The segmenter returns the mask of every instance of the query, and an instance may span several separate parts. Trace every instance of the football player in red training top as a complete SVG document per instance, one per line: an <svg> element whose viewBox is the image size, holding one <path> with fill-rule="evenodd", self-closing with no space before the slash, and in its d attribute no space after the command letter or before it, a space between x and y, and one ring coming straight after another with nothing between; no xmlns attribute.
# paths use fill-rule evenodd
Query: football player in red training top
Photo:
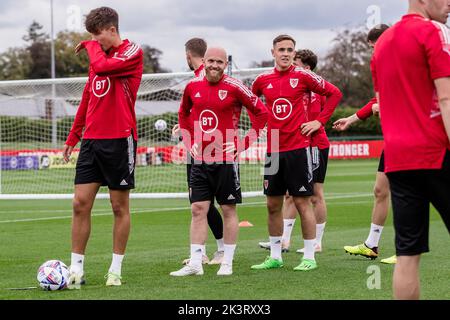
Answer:
<svg viewBox="0 0 450 320"><path fill-rule="evenodd" d="M382 152L378 167L374 189L374 203L372 213L372 219L368 237L365 242L354 246L344 246L344 250L351 254L364 256L373 260L379 256L378 246L384 226L389 210L389 199L390 195L388 178L384 172L384 152ZM358 121L366 119L373 115L379 116L379 106L375 97L371 100L363 107L354 114L348 117L340 119L334 122L333 126L336 130L341 131L348 129L350 125ZM384 24L373 27L369 32L367 39L369 46L373 48L378 38L390 27ZM392 264L396 263L396 255L381 260L382 263Z"/></svg>
<svg viewBox="0 0 450 320"><path fill-rule="evenodd" d="M82 139L80 151L76 167L72 230L72 255L70 269L69 288L79 288L84 282L84 256L91 229L90 214L97 193L101 185L108 185L111 204L114 215L113 244L113 259L107 275L106 286L121 286L121 267L130 231L129 192L135 186L134 173L137 138L136 121L134 106L143 71L143 51L138 45L127 40L122 40L119 34L117 11L107 7L101 7L91 11L86 18L86 29L92 36L92 40L81 42L76 49L77 53L85 48L90 60L89 75L74 122L64 147L63 154L67 162L74 147Z"/></svg>
<svg viewBox="0 0 450 320"><path fill-rule="evenodd" d="M215 206L213 201L211 203L207 216L208 224L216 240L217 246L217 251L213 254L213 258L209 260L205 252L203 252L202 261L203 265L207 263L211 265L220 264L222 261L224 253L223 224L222 216ZM205 77L205 72L203 61L204 55L207 49L207 45L204 39L198 38L193 38L188 40L185 44L186 60L189 67L194 73L195 77ZM188 155L187 168L187 182L189 188L192 164L192 160ZM176 124L172 130L172 135L175 137L179 137L180 131L179 124ZM184 259L183 264L189 264L189 259ZM191 137L193 137L193 133L191 133Z"/></svg>
<svg viewBox="0 0 450 320"><path fill-rule="evenodd" d="M207 213L212 202L215 198L221 207L224 218L224 257L219 270L216 274L223 276L232 274L232 266L238 231L238 219L236 211L236 204L241 202L241 189L239 179L239 170L236 157L253 143L267 122L267 113L263 104L242 82L223 74L227 64L227 54L223 48L213 47L207 50L204 57L205 77L195 79L188 83L185 89L179 111L179 123L182 130L183 140L194 159L191 171L190 184L190 197L192 214L190 238L191 246L190 262L182 269L169 273L173 276L203 275L202 255L207 237ZM252 127L242 141L238 138L238 126L242 106L245 106L252 120ZM194 138L189 137L193 131Z"/></svg>
<svg viewBox="0 0 450 320"><path fill-rule="evenodd" d="M428 237L429 233L429 218L430 202L437 209L450 233L450 64L450 30L445 26L450 10L450 0L410 0L408 14L404 15L400 21L384 32L376 44L371 64L374 86L379 104L381 123L385 144L385 171L388 178L391 192L397 261L394 271L393 280L394 298L399 299L418 299L420 295L419 265L421 254L429 251Z"/></svg>
<svg viewBox="0 0 450 320"><path fill-rule="evenodd" d="M322 127L311 135L311 156L312 154L313 187L314 193L311 199L316 220L316 237L315 252L322 252L322 242L327 216L327 210L324 195L324 190L323 186L326 174L328 159L329 148L330 144L324 127ZM283 209L283 224L282 247L282 252L286 252L289 250L291 234L295 224L297 212L292 196L286 195L284 200ZM293 65L309 70L314 71L319 60L313 51L307 49L297 50ZM323 109L327 98L311 92L311 99L308 108L308 120L315 120ZM270 242L259 242L260 247L270 249ZM304 248L297 250L297 253L304 253Z"/></svg>
<svg viewBox="0 0 450 320"><path fill-rule="evenodd" d="M272 53L275 60L275 68L267 73L258 76L253 83L252 90L258 97L264 95L269 115L268 119L267 152L264 179L264 192L267 198L268 220L268 226L271 245L270 256L261 264L251 266L252 269L268 269L284 267L281 255L281 241L283 229L283 218L282 214L283 198L287 191L293 197L296 208L300 212L305 251L301 263L293 270L308 271L317 268L314 252L316 237L316 221L310 199L313 194L313 178L310 148L311 142L311 135L325 125L334 111L342 96L340 90L311 71L293 65L293 60L295 56L295 41L290 35L279 35L273 41ZM309 121L307 109L311 99L311 91L326 97L326 102L322 110L315 120Z"/></svg>

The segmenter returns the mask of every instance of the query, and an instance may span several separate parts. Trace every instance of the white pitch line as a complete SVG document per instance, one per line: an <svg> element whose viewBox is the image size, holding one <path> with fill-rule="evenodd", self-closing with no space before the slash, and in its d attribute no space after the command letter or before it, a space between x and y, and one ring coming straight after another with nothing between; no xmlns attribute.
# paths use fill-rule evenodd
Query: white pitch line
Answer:
<svg viewBox="0 0 450 320"><path fill-rule="evenodd" d="M55 220L68 219L72 218L72 215L68 216L47 217L39 218L32 218L24 219L6 220L0 221L0 224L12 223L23 222L29 222L40 221ZM132 210L131 214L145 213L150 212L159 212L172 211L189 210L191 207L176 207L174 208L158 208L148 209ZM371 196L373 195L370 193L363 194L350 194L339 196L335 196L327 197L326 200L346 199L351 198L361 198ZM267 203L264 201L260 201L258 202L249 202L239 205L241 207L263 205ZM95 213L91 215L93 217L113 215L110 211L107 213ZM341 204L362 203L360 202L347 202Z"/></svg>

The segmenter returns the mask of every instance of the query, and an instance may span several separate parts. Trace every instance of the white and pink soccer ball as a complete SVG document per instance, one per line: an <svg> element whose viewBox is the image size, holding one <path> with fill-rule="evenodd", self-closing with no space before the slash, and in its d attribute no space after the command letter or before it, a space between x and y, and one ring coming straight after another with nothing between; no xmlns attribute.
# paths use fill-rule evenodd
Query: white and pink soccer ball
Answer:
<svg viewBox="0 0 450 320"><path fill-rule="evenodd" d="M37 279L41 288L49 291L62 290L66 288L69 277L69 270L67 266L61 261L57 260L50 260L43 263L39 268L37 274Z"/></svg>

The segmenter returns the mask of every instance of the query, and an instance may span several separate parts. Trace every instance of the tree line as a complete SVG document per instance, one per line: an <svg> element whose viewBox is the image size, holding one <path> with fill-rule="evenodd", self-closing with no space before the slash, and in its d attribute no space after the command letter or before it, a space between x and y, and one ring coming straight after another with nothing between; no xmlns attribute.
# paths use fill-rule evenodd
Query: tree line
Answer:
<svg viewBox="0 0 450 320"><path fill-rule="evenodd" d="M27 29L27 33L22 37L26 44L21 47L13 47L0 54L0 80L40 79L47 78L51 78L51 45L50 36L46 33L42 31L43 26L34 20ZM89 33L85 32L61 31L56 36L54 40L55 52L55 69L56 77L69 77L86 76L89 64L88 55L83 51L78 57L74 53L74 49L77 44L82 41L90 38ZM169 70L162 68L159 61L163 51L145 44L141 46L144 53L144 73L152 73L169 72Z"/></svg>
<svg viewBox="0 0 450 320"><path fill-rule="evenodd" d="M325 56L320 59L316 72L335 85L341 90L344 96L340 105L358 107L363 106L373 95L373 91L370 67L371 50L366 42L366 32L362 29L346 29L337 34L330 49ZM51 49L50 36L42 31L43 26L34 20L23 37L26 44L21 47L10 48L0 54L0 80L39 79L51 77ZM85 76L88 71L89 61L85 51L79 56L74 55L74 48L80 41L91 38L89 34L81 32L61 31L56 36L54 41L55 47L55 65L56 77L68 77ZM145 44L141 46L144 52L144 73L171 72L161 67L160 60L163 52L156 48ZM267 60L259 63L253 62L251 67L273 67L273 60Z"/></svg>

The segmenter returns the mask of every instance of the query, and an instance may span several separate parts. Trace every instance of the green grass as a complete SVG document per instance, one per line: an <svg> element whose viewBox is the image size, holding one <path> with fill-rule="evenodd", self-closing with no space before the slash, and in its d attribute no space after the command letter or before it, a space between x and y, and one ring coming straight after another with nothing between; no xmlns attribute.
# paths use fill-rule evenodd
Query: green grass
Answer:
<svg viewBox="0 0 450 320"><path fill-rule="evenodd" d="M70 264L71 200L42 200L0 201L0 299L149 299L154 300L165 299L264 300L279 299L283 300L326 299L392 299L392 266L343 253L343 246L361 243L367 236L372 206L372 191L377 161L331 161L325 187L329 214L323 243L324 251L316 256L320 268L308 273L295 272L291 269L298 264L301 256L294 251L301 246L298 220L293 233L291 252L284 254L285 268L279 270L259 271L251 270L249 266L263 261L268 252L258 247L257 242L267 239L267 215L263 198L249 198L238 208L239 220L248 220L255 225L251 228L241 228L236 252L233 275L229 277L216 277L218 266L205 266L205 275L201 277L172 278L168 273L181 267L180 262L189 255L189 238L188 234L190 219L189 205L187 199L165 200L132 200L132 229L123 266L124 286L115 288L105 288L103 277L109 266L111 258L112 219L108 200L96 200L93 212L91 236L86 253L85 270L88 284L78 291L45 292L39 289L24 291L7 290L6 288L36 286L36 270L42 262L51 259L59 259ZM447 248L448 233L439 217L433 209L430 225L430 253L423 255L421 263L421 299L450 299L448 280L450 265ZM390 214L380 242L381 259L394 254L392 219ZM379 266L381 274L381 289L368 290L366 283L370 276L367 272L369 266ZM210 256L216 248L214 239L210 233L207 250Z"/></svg>

